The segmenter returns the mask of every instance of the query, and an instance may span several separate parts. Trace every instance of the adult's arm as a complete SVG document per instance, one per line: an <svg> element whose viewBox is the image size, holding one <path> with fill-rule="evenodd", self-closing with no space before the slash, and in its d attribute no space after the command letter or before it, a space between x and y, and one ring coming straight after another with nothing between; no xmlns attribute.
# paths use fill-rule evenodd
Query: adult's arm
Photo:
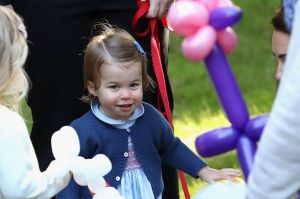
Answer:
<svg viewBox="0 0 300 199"><path fill-rule="evenodd" d="M300 5L299 1L296 5L296 13L293 24L293 29L287 59L283 73L283 75L275 101L271 112L269 121L266 126L262 136L256 156L254 166L249 178L247 190L247 199L271 199L279 198L283 199L288 198L300 188L300 114L300 31Z"/></svg>

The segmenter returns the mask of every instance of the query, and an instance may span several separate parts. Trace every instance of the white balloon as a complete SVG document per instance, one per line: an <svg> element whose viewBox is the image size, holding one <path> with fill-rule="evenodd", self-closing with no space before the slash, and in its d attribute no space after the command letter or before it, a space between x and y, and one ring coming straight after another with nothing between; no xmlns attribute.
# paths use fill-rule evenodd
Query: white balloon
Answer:
<svg viewBox="0 0 300 199"><path fill-rule="evenodd" d="M93 199L124 199L126 198L122 197L116 189L112 187L105 187L105 189L101 192L94 195Z"/></svg>
<svg viewBox="0 0 300 199"><path fill-rule="evenodd" d="M52 152L55 158L55 159L59 159L63 160L70 159L74 157L79 156L78 155L80 151L80 145L77 133L76 132L72 127L68 126L63 126L60 130L55 132L52 136L51 140Z"/></svg>
<svg viewBox="0 0 300 199"><path fill-rule="evenodd" d="M86 179L92 179L96 178L98 179L104 176L111 170L112 166L110 161L106 156L102 154L99 154L94 157L95 158L89 159L86 160L86 161L88 169L86 172Z"/></svg>
<svg viewBox="0 0 300 199"><path fill-rule="evenodd" d="M72 160L71 166L70 164L70 169L73 174L73 177L75 181L78 185L85 186L87 186L86 173L88 169L88 166L86 161L83 157L77 156Z"/></svg>
<svg viewBox="0 0 300 199"><path fill-rule="evenodd" d="M100 193L105 187L106 183L103 177L99 178L97 178L89 179L87 182L88 187L91 192L97 194L95 193Z"/></svg>
<svg viewBox="0 0 300 199"><path fill-rule="evenodd" d="M103 199L102 195L99 193L100 194L95 194L92 199Z"/></svg>
<svg viewBox="0 0 300 199"><path fill-rule="evenodd" d="M53 160L49 165L46 171L46 172L50 174L49 175L53 177L54 180L54 177L62 178L67 175L66 174L70 172L69 168L70 166L67 162L60 160Z"/></svg>
<svg viewBox="0 0 300 199"><path fill-rule="evenodd" d="M101 165L97 165L96 162L92 161L92 159L86 159L86 164L88 169L85 172L86 178L88 182L91 179L95 179L95 178L99 179L99 178L103 177L103 176L100 171L102 170Z"/></svg>
<svg viewBox="0 0 300 199"><path fill-rule="evenodd" d="M110 172L112 168L112 166L111 162L108 157L103 154L98 154L92 158L92 160L97 168L101 168L102 169L98 171L100 172L102 176L104 176Z"/></svg>
<svg viewBox="0 0 300 199"><path fill-rule="evenodd" d="M191 198L194 199L241 199L245 199L246 197L245 190L246 192L246 184L243 182L222 181L219 181L208 186L199 191L196 195Z"/></svg>

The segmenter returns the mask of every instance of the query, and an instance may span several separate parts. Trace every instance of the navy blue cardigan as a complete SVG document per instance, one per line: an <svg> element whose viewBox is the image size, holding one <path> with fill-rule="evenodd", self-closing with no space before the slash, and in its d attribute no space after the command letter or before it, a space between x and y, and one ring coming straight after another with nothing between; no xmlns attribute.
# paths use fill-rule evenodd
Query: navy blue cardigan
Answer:
<svg viewBox="0 0 300 199"><path fill-rule="evenodd" d="M133 144L137 159L139 160L146 175L151 184L156 199L163 191L163 187L161 165L161 160L166 161L169 165L177 168L187 173L196 178L200 169L206 166L205 162L193 153L186 145L181 142L179 138L174 137L172 130L166 119L153 107L149 104L143 103L145 110L144 114L136 120L135 124L128 129L118 129L107 124L95 117L91 110L80 118L70 124L76 131L79 137L81 146L80 155L85 158L91 158L98 154L105 154L110 160L112 164L112 169L104 178L113 187L117 188L120 183L123 172L128 158L123 154L128 152L128 136L130 136ZM81 198L90 199L91 195L86 187L81 187L72 180L69 185L56 197L59 199L77 199Z"/></svg>

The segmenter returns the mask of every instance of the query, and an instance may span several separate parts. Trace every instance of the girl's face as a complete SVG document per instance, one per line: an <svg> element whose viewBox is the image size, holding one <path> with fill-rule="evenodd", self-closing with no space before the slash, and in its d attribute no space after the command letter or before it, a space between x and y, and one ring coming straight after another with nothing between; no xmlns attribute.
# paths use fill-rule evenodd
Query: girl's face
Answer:
<svg viewBox="0 0 300 199"><path fill-rule="evenodd" d="M275 79L279 81L281 78L283 67L287 53L289 41L290 39L290 35L281 31L274 30L273 32L272 39L272 49L273 53L277 60L277 70L275 75Z"/></svg>
<svg viewBox="0 0 300 199"><path fill-rule="evenodd" d="M142 77L142 66L140 62L134 62L130 62L120 63L113 63L105 64L101 65L100 70L100 87L94 91L93 95L97 96L99 101L101 105L100 111L106 115L114 119L121 120L127 120L132 114L136 107L137 107L141 104L143 96Z"/></svg>

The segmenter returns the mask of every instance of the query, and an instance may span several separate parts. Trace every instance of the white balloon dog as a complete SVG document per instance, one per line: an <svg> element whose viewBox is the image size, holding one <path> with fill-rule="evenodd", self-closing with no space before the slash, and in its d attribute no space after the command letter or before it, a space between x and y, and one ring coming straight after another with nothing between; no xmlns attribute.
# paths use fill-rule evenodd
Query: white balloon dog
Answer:
<svg viewBox="0 0 300 199"><path fill-rule="evenodd" d="M106 187L106 183L103 177L105 175L111 170L112 166L110 161L105 155L101 154L97 155L91 159L86 159L82 157L78 156L80 151L80 145L78 137L76 131L72 127L68 126L63 126L60 130L55 132L52 136L51 141L52 151L56 161L63 162L63 167L68 167L72 173L74 179L76 183L82 186L88 186L89 190L94 194L93 199L124 199L115 188L111 187Z"/></svg>

